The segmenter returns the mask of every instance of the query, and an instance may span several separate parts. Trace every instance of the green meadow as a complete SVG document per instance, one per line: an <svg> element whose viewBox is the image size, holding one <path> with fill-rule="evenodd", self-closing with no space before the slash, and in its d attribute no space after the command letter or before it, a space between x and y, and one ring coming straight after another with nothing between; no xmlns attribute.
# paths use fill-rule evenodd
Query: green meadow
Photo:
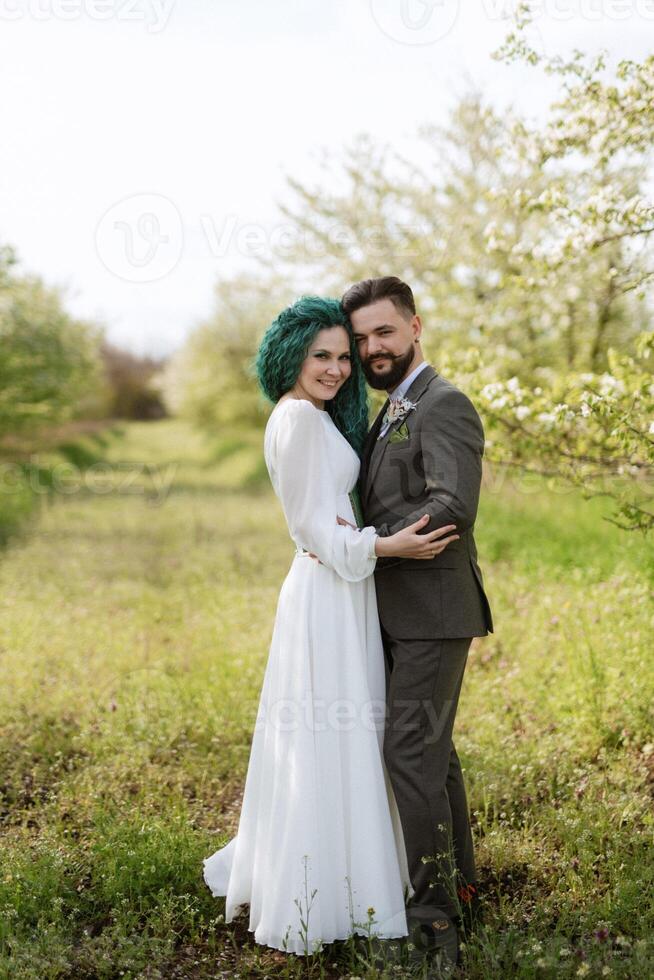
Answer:
<svg viewBox="0 0 654 980"><path fill-rule="evenodd" d="M246 431L212 439L176 420L153 423L126 423L75 438L32 460L32 490L5 487L0 499L0 830L0 979L5 980L89 980L100 978L394 977L409 973L372 965L348 943L330 947L306 961L254 945L244 917L225 925L223 900L213 898L202 879L202 860L235 833L255 713L279 591L294 552L261 458L261 434ZM645 977L654 975L654 785L653 542L610 524L607 500L488 472L475 533L495 621L495 634L472 641L454 735L465 770L486 914L486 930L467 938L463 976L479 980L492 978Z"/></svg>

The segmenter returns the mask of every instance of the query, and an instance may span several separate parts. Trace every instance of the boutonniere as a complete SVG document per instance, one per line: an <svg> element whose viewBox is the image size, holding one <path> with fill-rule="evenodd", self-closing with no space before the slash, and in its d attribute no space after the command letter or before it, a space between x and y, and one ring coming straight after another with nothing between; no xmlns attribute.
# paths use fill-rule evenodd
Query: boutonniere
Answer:
<svg viewBox="0 0 654 980"><path fill-rule="evenodd" d="M398 421L402 421L407 417L410 412L416 408L416 404L405 398L399 398L391 400L382 420L381 430L383 431L387 425L392 425ZM381 435L377 438L382 439Z"/></svg>

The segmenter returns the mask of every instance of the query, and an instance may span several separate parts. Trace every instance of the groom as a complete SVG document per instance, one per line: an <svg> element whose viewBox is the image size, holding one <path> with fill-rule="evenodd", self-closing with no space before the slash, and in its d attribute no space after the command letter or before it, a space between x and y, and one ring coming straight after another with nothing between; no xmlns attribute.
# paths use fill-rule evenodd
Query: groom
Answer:
<svg viewBox="0 0 654 980"><path fill-rule="evenodd" d="M390 396L369 431L362 459L360 490L365 522L387 537L426 514L431 517L424 533L454 523L459 536L432 560L378 558L375 582L386 659L388 712L383 752L401 817L413 894L406 908L410 937L416 948L427 953L438 950L446 962L457 962L459 913L476 908L476 873L470 824L461 766L451 736L471 638L493 632L491 612L484 589L473 533L480 491L484 437L481 420L468 397L425 362L420 343L422 325L410 287L395 276L358 281L345 292L341 302L350 319L368 383Z"/></svg>

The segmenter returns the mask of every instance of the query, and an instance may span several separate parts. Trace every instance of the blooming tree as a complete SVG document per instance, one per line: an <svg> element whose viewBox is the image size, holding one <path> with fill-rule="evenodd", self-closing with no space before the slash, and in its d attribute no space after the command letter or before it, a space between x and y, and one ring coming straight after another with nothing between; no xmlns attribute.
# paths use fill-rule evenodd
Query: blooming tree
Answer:
<svg viewBox="0 0 654 980"><path fill-rule="evenodd" d="M623 529L649 531L654 525L654 507L652 503L652 467L654 463L654 332L645 332L638 338L634 356L609 351L609 370L601 373L584 372L554 375L547 385L527 386L515 375L505 380L487 380L492 376L479 351L469 350L463 359L451 360L442 369L471 395L484 419L486 434L486 460L495 466L515 467L579 487L587 498L600 495L610 497L614 504L614 516L605 518Z"/></svg>
<svg viewBox="0 0 654 980"><path fill-rule="evenodd" d="M521 122L512 130L516 147L544 168L556 164L555 176L544 192L525 187L521 202L525 211L543 215L547 232L540 245L518 244L519 255L530 254L539 264L538 274L525 281L537 293L564 268L578 275L594 256L605 270L604 319L608 324L611 306L633 291L644 303L641 330L629 354L609 347L605 371L555 373L544 371L542 384L524 384L516 374L507 380L483 380L483 371L469 371L475 355L469 352L467 384L475 389L491 433L490 458L565 479L582 487L586 495L606 494L615 501L614 523L623 528L647 531L654 525L654 507L650 504L654 455L654 334L651 328L651 284L654 273L651 239L654 229L654 206L640 188L649 170L654 139L654 55L642 62L620 61L614 77L606 77L604 54L588 60L577 50L571 59L545 58L528 45L523 34L533 15L529 4L520 5L515 29L496 56L510 61L519 58L562 76L564 91L543 131L530 130ZM488 248L505 248L494 227L487 230ZM561 160L570 164L567 172L560 169ZM603 337L596 336L598 350Z"/></svg>

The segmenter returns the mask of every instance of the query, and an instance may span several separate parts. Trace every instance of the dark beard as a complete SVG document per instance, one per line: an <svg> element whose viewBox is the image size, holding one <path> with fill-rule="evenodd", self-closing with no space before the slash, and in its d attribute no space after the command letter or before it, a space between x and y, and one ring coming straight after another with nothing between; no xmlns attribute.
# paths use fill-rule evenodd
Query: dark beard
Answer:
<svg viewBox="0 0 654 980"><path fill-rule="evenodd" d="M415 351L413 345L403 355L386 355L391 361L390 368L383 374L372 373L371 362L380 358L378 356L362 361L363 372L369 385L375 390L393 390L404 378L413 360Z"/></svg>

